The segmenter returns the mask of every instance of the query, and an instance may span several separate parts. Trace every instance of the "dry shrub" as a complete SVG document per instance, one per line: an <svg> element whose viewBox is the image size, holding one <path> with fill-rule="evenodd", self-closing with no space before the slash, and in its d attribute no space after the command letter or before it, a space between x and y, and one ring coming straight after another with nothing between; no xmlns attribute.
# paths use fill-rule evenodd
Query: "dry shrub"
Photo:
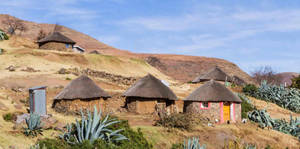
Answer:
<svg viewBox="0 0 300 149"><path fill-rule="evenodd" d="M188 113L173 113L173 114L161 116L156 122L155 125L158 126L162 126L168 128L177 128L183 130L188 130L188 131L192 130L194 126L200 123L202 123L201 122L203 118L198 117L200 116L190 114Z"/></svg>

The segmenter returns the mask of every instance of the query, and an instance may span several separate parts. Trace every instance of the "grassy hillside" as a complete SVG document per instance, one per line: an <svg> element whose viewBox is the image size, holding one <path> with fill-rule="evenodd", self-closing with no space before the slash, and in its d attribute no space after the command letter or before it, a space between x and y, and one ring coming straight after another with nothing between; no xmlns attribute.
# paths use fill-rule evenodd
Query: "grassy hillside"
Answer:
<svg viewBox="0 0 300 149"><path fill-rule="evenodd" d="M123 77L130 77L138 79L148 73L152 73L159 78L170 82L170 86L181 100L192 92L195 88L199 87L199 84L194 84L180 83L165 75L142 59L124 56L99 55L89 54L80 54L64 52L39 50L35 48L32 42L22 38L15 37L8 41L0 42L0 48L5 49L5 53L0 56L0 147L5 148L12 146L19 148L27 148L38 139L46 137L52 138L61 133L53 129L45 130L44 135L37 138L29 138L24 136L20 130L13 129L14 123L4 121L2 114L20 112L26 113L26 108L28 108L24 102L28 96L27 88L34 86L47 85L47 107L48 113L52 114L54 118L58 120L58 124L65 124L74 121L75 116L68 116L55 112L51 107L55 95L63 89L59 85L65 86L77 76L73 74L57 74L61 68L76 68L80 70L88 68L93 70L105 72L112 75L119 75ZM130 125L136 129L141 128L148 140L153 143L155 148L168 149L174 143L182 142L187 137L196 136L200 138L201 142L211 148L221 148L224 144L230 140L235 140L241 142L255 144L260 148L269 145L275 148L283 148L288 147L291 149L300 147L300 143L296 138L276 131L258 128L256 124L250 122L246 124L230 124L216 125L213 127L205 125L199 125L191 132L176 130L170 130L160 127L152 126L154 118L148 115L138 115L117 111L113 113L123 119L129 120ZM131 85L123 85L108 78L92 77L98 85L110 93L113 97L110 101L110 107L118 109L123 105L124 101L119 95ZM272 117L277 118L284 118L288 119L290 113L296 116L300 115L281 108L274 104L251 98L251 99L258 109L267 108ZM10 71L5 69L10 66L14 66L16 70ZM32 68L37 72L24 71L28 67Z"/></svg>
<svg viewBox="0 0 300 149"><path fill-rule="evenodd" d="M250 76L233 63L226 60L211 57L195 56L180 55L162 54L143 54L130 52L125 50L121 50L101 42L90 36L79 31L74 30L64 26L61 26L60 32L64 35L77 42L76 43L80 46L84 48L89 52L95 50L97 50L104 54L109 55L136 58L148 60L150 59L149 64L159 70L163 73L179 81L186 82L190 81L200 74L205 72L217 65L230 75L236 75L248 82L253 82ZM38 34L41 29L48 33L52 32L55 25L53 24L37 23L29 21L22 20L22 21L28 29L28 30L19 35L28 39L28 40L35 41ZM0 14L0 28L6 28L1 22L8 17L15 19L21 19L15 17L4 14ZM24 47L28 47L32 48L37 46L32 44L28 44ZM153 58L159 60L157 61L151 62L151 58ZM159 49L163 51L165 49ZM126 50L131 50L130 48Z"/></svg>

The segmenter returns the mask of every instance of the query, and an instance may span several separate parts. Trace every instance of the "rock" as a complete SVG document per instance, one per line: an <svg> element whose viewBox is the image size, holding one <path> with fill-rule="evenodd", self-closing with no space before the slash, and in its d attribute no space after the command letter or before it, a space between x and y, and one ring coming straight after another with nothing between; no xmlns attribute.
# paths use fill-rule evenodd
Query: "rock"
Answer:
<svg viewBox="0 0 300 149"><path fill-rule="evenodd" d="M101 54L99 51L95 50L90 52L88 53L90 54Z"/></svg>
<svg viewBox="0 0 300 149"><path fill-rule="evenodd" d="M8 111L10 109L4 105L6 104L3 104L0 100L0 110L4 111Z"/></svg>
<svg viewBox="0 0 300 149"><path fill-rule="evenodd" d="M11 71L11 72L16 70L16 67L12 65L11 65L5 69L10 71Z"/></svg>
<svg viewBox="0 0 300 149"><path fill-rule="evenodd" d="M55 89L63 89L65 87L62 85L56 85L52 87Z"/></svg>
<svg viewBox="0 0 300 149"><path fill-rule="evenodd" d="M30 72L39 72L41 70L35 70L34 68L30 67L26 67L25 69L21 69L21 71Z"/></svg>
<svg viewBox="0 0 300 149"><path fill-rule="evenodd" d="M43 115L45 116L41 116L41 121L43 130L44 129L50 129L54 127L57 122L57 120L50 115ZM21 129L25 127L26 127L26 119L30 117L30 114L26 113L26 114L19 115L17 116L17 120L15 122L15 126L14 124L13 129Z"/></svg>
<svg viewBox="0 0 300 149"><path fill-rule="evenodd" d="M14 87L10 89L13 91L16 92L24 92L25 89L22 87Z"/></svg>
<svg viewBox="0 0 300 149"><path fill-rule="evenodd" d="M15 107L15 108L19 110L22 109L23 106L21 104L17 104L13 106Z"/></svg>
<svg viewBox="0 0 300 149"><path fill-rule="evenodd" d="M53 128L54 124L58 121L54 118L52 117L42 117L41 122L42 120L42 128L45 129L49 129Z"/></svg>
<svg viewBox="0 0 300 149"><path fill-rule="evenodd" d="M58 71L58 74L68 74L70 73L66 70L68 69L62 68Z"/></svg>
<svg viewBox="0 0 300 149"><path fill-rule="evenodd" d="M24 122L25 124L25 121L28 117L29 119L30 114L26 113L24 114L18 115L17 118L16 122L14 123L19 124L20 124Z"/></svg>

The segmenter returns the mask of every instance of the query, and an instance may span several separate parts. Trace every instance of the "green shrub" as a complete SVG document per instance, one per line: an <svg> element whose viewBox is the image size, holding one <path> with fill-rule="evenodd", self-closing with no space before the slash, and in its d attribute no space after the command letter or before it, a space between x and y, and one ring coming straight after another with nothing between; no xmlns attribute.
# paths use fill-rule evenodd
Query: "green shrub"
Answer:
<svg viewBox="0 0 300 149"><path fill-rule="evenodd" d="M162 126L168 128L177 128L183 130L192 130L193 126L193 118L190 114L174 113L173 114L167 115L164 116L160 118L160 119L156 121L155 125L158 126Z"/></svg>
<svg viewBox="0 0 300 149"><path fill-rule="evenodd" d="M115 130L119 129L123 129L122 134L128 138L128 140L120 141L116 143L116 145L122 148L127 149L141 149L139 148L147 149L151 149L153 148L152 144L147 141L140 129L140 128L136 131L135 131L132 129L130 127L127 120L120 120L120 122L116 124L109 127L109 129ZM113 117L111 118L115 118L117 117Z"/></svg>
<svg viewBox="0 0 300 149"><path fill-rule="evenodd" d="M184 147L185 146L181 143L175 143L177 144L172 144L172 145L171 149L183 149Z"/></svg>
<svg viewBox="0 0 300 149"><path fill-rule="evenodd" d="M64 80L72 80L72 79L68 77Z"/></svg>
<svg viewBox="0 0 300 149"><path fill-rule="evenodd" d="M252 104L250 99L246 96L242 94L238 94L239 97L242 101L241 105L242 111L242 118L248 118L248 112L253 111L255 108L253 104Z"/></svg>
<svg viewBox="0 0 300 149"><path fill-rule="evenodd" d="M255 95L258 89L255 85L251 84L247 84L243 89L243 92L247 95L251 95L251 96Z"/></svg>
<svg viewBox="0 0 300 149"><path fill-rule="evenodd" d="M292 79L292 82L291 87L294 88L300 89L300 74L299 76Z"/></svg>
<svg viewBox="0 0 300 149"><path fill-rule="evenodd" d="M16 116L12 113L7 113L3 115L3 119L6 121L10 122L14 121L14 120Z"/></svg>
<svg viewBox="0 0 300 149"><path fill-rule="evenodd" d="M71 147L64 141L57 138L53 139L46 138L44 139L38 140L36 144L37 144L41 147L45 146L48 149L67 149Z"/></svg>

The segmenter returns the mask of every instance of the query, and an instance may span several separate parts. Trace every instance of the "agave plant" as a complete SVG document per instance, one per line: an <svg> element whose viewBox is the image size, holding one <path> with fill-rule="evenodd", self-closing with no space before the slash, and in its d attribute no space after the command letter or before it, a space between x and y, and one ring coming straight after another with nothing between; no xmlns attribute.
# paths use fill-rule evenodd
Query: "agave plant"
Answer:
<svg viewBox="0 0 300 149"><path fill-rule="evenodd" d="M43 135L42 134L42 126L40 116L38 114L32 113L34 114L30 114L29 118L26 119L26 122L27 128L24 128L24 134L27 136L32 136L34 137L38 135L39 134Z"/></svg>
<svg viewBox="0 0 300 149"><path fill-rule="evenodd" d="M272 119L269 115L265 110L255 110L251 112L250 112L248 116L250 120L251 120L260 124L261 127L269 127L273 128L273 129L299 138L300 141L300 118L297 118L293 119L292 114L290 117L290 121L288 123L286 120L282 119Z"/></svg>
<svg viewBox="0 0 300 149"><path fill-rule="evenodd" d="M279 86L267 84L267 81L262 81L261 85L260 86L255 93L251 93L251 96L270 102L272 102L282 107L290 110L294 112L300 113L300 92L298 89L292 88L286 88L282 85Z"/></svg>
<svg viewBox="0 0 300 149"><path fill-rule="evenodd" d="M87 110L87 118L84 114L81 109L81 119L80 121L76 120L76 123L70 124L72 125L67 124L67 131L59 137L61 137L62 138L70 144L82 143L86 140L90 141L92 143L97 139L101 139L105 141L110 142L119 141L127 139L126 137L119 133L124 130L121 129L113 131L108 128L109 126L120 122L115 119L110 119L109 114L102 118L102 114L101 110L100 110L99 114L95 105L94 109L93 116L89 110Z"/></svg>
<svg viewBox="0 0 300 149"><path fill-rule="evenodd" d="M4 31L0 29L0 41L3 40L8 40L9 37L7 35Z"/></svg>
<svg viewBox="0 0 300 149"><path fill-rule="evenodd" d="M206 145L201 146L201 144L199 142L199 138L197 138L193 137L192 139L190 138L186 141L188 142L184 141L184 149L206 149Z"/></svg>

